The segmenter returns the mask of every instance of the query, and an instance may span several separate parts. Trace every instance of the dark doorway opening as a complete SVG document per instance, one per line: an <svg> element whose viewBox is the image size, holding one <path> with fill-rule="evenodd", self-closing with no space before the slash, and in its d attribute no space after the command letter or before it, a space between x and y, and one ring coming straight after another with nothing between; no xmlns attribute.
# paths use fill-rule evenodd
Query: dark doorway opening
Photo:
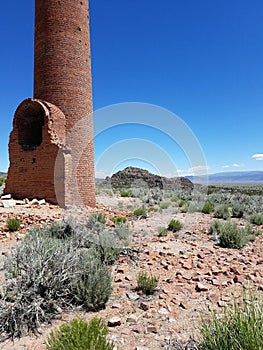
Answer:
<svg viewBox="0 0 263 350"><path fill-rule="evenodd" d="M44 117L45 113L41 105L33 104L28 106L22 111L21 111L17 121L18 133L19 144L21 145L23 149L27 151L36 149L42 142L42 130L44 123Z"/></svg>

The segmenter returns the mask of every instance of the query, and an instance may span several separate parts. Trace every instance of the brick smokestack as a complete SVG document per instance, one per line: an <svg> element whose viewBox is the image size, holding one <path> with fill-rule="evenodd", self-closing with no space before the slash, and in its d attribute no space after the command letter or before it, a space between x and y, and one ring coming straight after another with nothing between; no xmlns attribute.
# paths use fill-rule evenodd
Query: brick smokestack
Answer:
<svg viewBox="0 0 263 350"><path fill-rule="evenodd" d="M95 206L94 150L93 140L92 89L90 49L89 15L88 0L35 0L35 36L34 59L34 99L29 99L23 102L18 108L14 118L14 124L9 143L10 163L7 185L7 191L18 197L44 197L52 202L64 205L74 205ZM30 169L30 164L26 163L23 167L27 174L28 182L32 177L33 183L31 190L25 192L21 187L21 180L14 180L21 175L24 181L23 175L11 168L16 162L14 154L15 135L23 134L22 130L28 126L32 128L31 133L41 133L36 142L20 135L20 161L25 158L33 159L34 170ZM46 168L50 178L46 180L53 189L49 188L49 195L45 196L45 190L38 191L37 181L38 171L36 167L42 170ZM50 155L49 143L56 144L55 150ZM34 114L39 121L35 127ZM15 147L16 158L19 154L17 147ZM54 170L57 165L58 169L54 178ZM42 156L47 150L47 156ZM60 155L59 162L56 154ZM28 114L31 120L26 119ZM19 186L14 182L20 182ZM59 193L60 200L57 199ZM46 111L43 106L47 107Z"/></svg>

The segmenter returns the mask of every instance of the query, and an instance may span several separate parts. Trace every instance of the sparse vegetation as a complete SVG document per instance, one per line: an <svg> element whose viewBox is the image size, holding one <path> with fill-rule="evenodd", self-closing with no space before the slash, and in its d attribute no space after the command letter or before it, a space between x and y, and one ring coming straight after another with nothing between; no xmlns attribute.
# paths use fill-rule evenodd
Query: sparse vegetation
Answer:
<svg viewBox="0 0 263 350"><path fill-rule="evenodd" d="M95 254L101 262L106 264L107 265L113 264L115 262L119 255L122 249L122 245L117 239L115 235L110 232L106 231L102 231L97 238L94 243L94 248Z"/></svg>
<svg viewBox="0 0 263 350"><path fill-rule="evenodd" d="M132 195L131 191L126 191L122 190L124 191L120 191L120 196L123 197L131 197Z"/></svg>
<svg viewBox="0 0 263 350"><path fill-rule="evenodd" d="M125 216L116 216L112 218L113 223L116 225L118 225L126 223L127 219Z"/></svg>
<svg viewBox="0 0 263 350"><path fill-rule="evenodd" d="M201 340L198 349L203 350L263 350L263 303L262 298L258 298L254 296L245 298L244 298L240 306L237 301L232 305L224 309L222 314L211 313L208 318L203 318L201 324Z"/></svg>
<svg viewBox="0 0 263 350"><path fill-rule="evenodd" d="M216 206L215 205L214 212L214 217L217 218L221 218L225 220L226 220L230 217L229 208L227 204L221 204Z"/></svg>
<svg viewBox="0 0 263 350"><path fill-rule="evenodd" d="M230 221L222 222L216 221L211 223L212 224L210 229L212 233L216 234L219 242L219 246L226 248L234 248L239 249L243 247L250 241L255 240L257 233L250 224L243 227L238 226L236 222Z"/></svg>
<svg viewBox="0 0 263 350"><path fill-rule="evenodd" d="M139 290L140 290L147 295L149 295L153 294L158 285L158 278L155 276L150 274L149 276L145 271L141 271L138 273L137 280L137 285Z"/></svg>
<svg viewBox="0 0 263 350"><path fill-rule="evenodd" d="M12 232L17 231L19 228L21 224L20 220L15 218L11 219L9 219L6 221L7 229Z"/></svg>
<svg viewBox="0 0 263 350"><path fill-rule="evenodd" d="M0 176L0 186L1 186L5 183L6 179L4 176Z"/></svg>
<svg viewBox="0 0 263 350"><path fill-rule="evenodd" d="M106 223L106 219L104 213L101 212L96 214L91 214L90 217L93 217L96 221L101 223L104 224Z"/></svg>
<svg viewBox="0 0 263 350"><path fill-rule="evenodd" d="M206 202L203 207L202 209L202 213L206 214L210 214L213 210L213 206L214 207L212 203L210 202Z"/></svg>
<svg viewBox="0 0 263 350"><path fill-rule="evenodd" d="M145 206L143 204L143 206L139 208L134 210L133 215L140 218L145 218L147 215L147 211Z"/></svg>
<svg viewBox="0 0 263 350"><path fill-rule="evenodd" d="M67 324L62 324L59 328L52 331L51 332L48 338L47 345L47 350L114 350L114 344L107 339L108 328L102 319L96 317L88 322L82 319L77 318L72 320Z"/></svg>
<svg viewBox="0 0 263 350"><path fill-rule="evenodd" d="M231 207L232 217L237 218L242 218L244 214L244 206L238 202L234 201Z"/></svg>
<svg viewBox="0 0 263 350"><path fill-rule="evenodd" d="M251 223L260 226L258 225L263 225L263 214L255 213L256 214L252 214L251 219Z"/></svg>
<svg viewBox="0 0 263 350"><path fill-rule="evenodd" d="M168 226L168 230L174 232L176 232L180 230L183 226L183 224L178 220L173 219L169 222Z"/></svg>
<svg viewBox="0 0 263 350"><path fill-rule="evenodd" d="M168 229L166 227L160 226L162 227L158 227L158 235L159 237L163 237L167 236L168 232Z"/></svg>
<svg viewBox="0 0 263 350"><path fill-rule="evenodd" d="M111 274L105 263L111 260L113 255L111 249L115 252L115 246L105 248L104 241L99 240L100 247L104 248L103 254L98 254L97 245L89 239L95 235L83 226L71 226L63 223L41 228L37 227L32 228L27 236L17 246L5 262L6 276L6 282L0 303L0 335L13 338L22 335L25 330L35 332L41 324L49 322L62 310L70 310L78 305L88 311L103 308L108 299L112 289L111 282Z"/></svg>
<svg viewBox="0 0 263 350"><path fill-rule="evenodd" d="M171 202L164 201L160 203L160 209L165 209L169 208L169 207L171 204Z"/></svg>

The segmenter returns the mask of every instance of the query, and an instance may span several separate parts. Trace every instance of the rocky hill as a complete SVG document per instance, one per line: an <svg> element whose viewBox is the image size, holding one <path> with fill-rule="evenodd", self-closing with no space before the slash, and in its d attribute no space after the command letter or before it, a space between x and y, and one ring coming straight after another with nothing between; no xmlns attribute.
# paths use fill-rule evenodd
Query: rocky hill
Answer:
<svg viewBox="0 0 263 350"><path fill-rule="evenodd" d="M182 177L168 178L161 176L153 174L146 170L134 167L128 167L123 170L119 171L111 176L106 178L105 181L109 183L112 187L137 187L146 186L150 188L157 187L161 189L180 189L193 190L193 183L189 179Z"/></svg>

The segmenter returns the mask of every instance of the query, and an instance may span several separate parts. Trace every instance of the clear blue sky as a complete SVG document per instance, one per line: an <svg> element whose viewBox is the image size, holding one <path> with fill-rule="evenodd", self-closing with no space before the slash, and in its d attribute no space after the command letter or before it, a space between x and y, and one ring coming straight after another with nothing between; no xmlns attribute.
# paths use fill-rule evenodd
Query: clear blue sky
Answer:
<svg viewBox="0 0 263 350"><path fill-rule="evenodd" d="M263 0L135 0L131 1L117 0L90 0L92 61L93 75L93 98L94 110L114 104L129 102L139 102L157 105L174 113L182 119L194 133L202 148L205 156L209 173L224 171L249 170L263 170L263 143L262 139L263 115ZM8 167L8 140L12 125L12 120L15 109L24 98L32 97L33 83L33 32L34 0L24 0L22 1L4 1L1 6L0 105L1 130L0 135L0 170L5 171ZM184 156L184 149L180 148L174 139L153 128L134 124L114 127L95 136L95 152L98 173L102 175L127 165L140 165L166 174L173 175L163 161L162 167L157 164L164 154L171 158L179 172L187 173L192 164ZM120 153L127 138L134 152L126 156ZM110 157L115 158L114 162L103 169L103 153ZM155 145L148 150L151 155L140 154L140 149L147 148L150 142ZM97 122L95 113L95 127ZM157 151L158 146L162 152Z"/></svg>

